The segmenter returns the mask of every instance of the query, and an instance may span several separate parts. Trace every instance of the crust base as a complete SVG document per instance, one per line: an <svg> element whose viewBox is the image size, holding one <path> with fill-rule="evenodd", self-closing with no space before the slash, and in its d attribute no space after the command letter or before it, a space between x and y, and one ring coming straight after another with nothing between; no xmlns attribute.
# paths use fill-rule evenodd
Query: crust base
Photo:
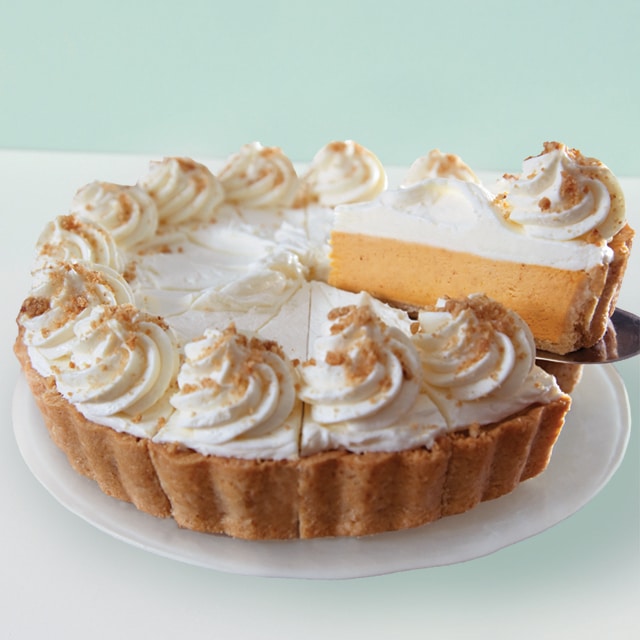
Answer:
<svg viewBox="0 0 640 640"><path fill-rule="evenodd" d="M61 396L57 390L53 378L44 378L33 369L25 346L19 336L14 349L53 442L64 452L75 471L97 482L101 490L106 494L132 503L139 509L157 517L167 517L171 515L171 505L160 484L148 452L148 443L144 440L89 421Z"/></svg>
<svg viewBox="0 0 640 640"><path fill-rule="evenodd" d="M521 482L544 471L571 402L566 395L546 405L536 405L497 424L467 429L441 436L430 450L423 448L398 452L356 454L344 451L327 451L304 458L284 460L243 460L202 455L173 444L158 444L90 422L58 393L52 378L43 378L32 367L25 347L19 336L14 348L53 441L66 455L75 471L96 481L105 494L133 503L137 508L157 517L173 517L180 527L252 540L366 535L414 527L474 508L478 503L509 493Z"/></svg>

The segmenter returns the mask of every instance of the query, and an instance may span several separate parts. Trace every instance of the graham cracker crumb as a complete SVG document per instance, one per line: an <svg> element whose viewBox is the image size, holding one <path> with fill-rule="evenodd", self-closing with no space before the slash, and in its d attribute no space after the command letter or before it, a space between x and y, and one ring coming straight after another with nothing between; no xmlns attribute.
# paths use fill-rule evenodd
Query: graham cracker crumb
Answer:
<svg viewBox="0 0 640 640"><path fill-rule="evenodd" d="M30 318L35 318L47 312L50 308L50 301L48 298L38 297L29 297L24 300L20 310L20 314L23 314Z"/></svg>
<svg viewBox="0 0 640 640"><path fill-rule="evenodd" d="M549 198L547 197L543 197L538 203L538 205L541 211L546 212L550 210L551 206L551 202Z"/></svg>

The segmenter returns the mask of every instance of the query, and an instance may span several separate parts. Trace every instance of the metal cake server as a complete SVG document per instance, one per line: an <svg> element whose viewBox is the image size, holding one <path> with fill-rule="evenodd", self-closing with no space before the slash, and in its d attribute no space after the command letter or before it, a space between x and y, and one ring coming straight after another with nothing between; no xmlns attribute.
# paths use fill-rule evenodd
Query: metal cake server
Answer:
<svg viewBox="0 0 640 640"><path fill-rule="evenodd" d="M537 349L536 358L540 360L565 363L585 364L609 363L623 360L638 355L640 351L640 317L621 309L616 309L610 318L609 325L604 337L593 347L578 350L567 354L561 355Z"/></svg>

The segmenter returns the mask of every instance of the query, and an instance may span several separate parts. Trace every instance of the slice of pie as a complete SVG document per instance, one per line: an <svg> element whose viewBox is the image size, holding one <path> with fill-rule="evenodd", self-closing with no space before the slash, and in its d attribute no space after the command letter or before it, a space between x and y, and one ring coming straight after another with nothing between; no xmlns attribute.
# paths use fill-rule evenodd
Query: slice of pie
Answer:
<svg viewBox="0 0 640 640"><path fill-rule="evenodd" d="M541 155L525 160L521 176L505 176L493 193L479 184L472 173L460 171L460 164L453 163L454 174L443 177L443 164L422 163L428 169L417 175L419 164L414 166L408 186L383 192L375 201L337 207L331 238L332 249L329 282L336 287L354 291L364 290L386 301L417 306L432 304L443 295L462 296L481 291L519 313L532 328L538 347L561 354L596 344L604 335L609 317L613 312L634 235L625 220L624 197L614 176L605 165L559 143L547 143Z"/></svg>

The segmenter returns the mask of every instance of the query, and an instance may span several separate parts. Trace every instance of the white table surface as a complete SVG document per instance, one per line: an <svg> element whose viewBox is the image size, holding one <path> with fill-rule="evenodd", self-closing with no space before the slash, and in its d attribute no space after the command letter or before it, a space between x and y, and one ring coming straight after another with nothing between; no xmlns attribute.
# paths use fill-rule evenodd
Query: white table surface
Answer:
<svg viewBox="0 0 640 640"><path fill-rule="evenodd" d="M390 638L599 638L624 639L640 636L640 473L638 436L640 381L640 358L617 364L631 399L632 433L625 459L608 485L579 512L543 533L483 558L449 566L354 580L331 581L261 578L221 573L159 557L108 536L64 509L36 480L22 460L13 435L11 419L12 396L19 370L12 352L17 311L26 292L34 243L44 223L66 210L76 188L94 179L131 183L146 170L148 158L115 155L0 151L1 269L3 291L1 397L5 427L0 434L0 493L4 510L0 531L0 638L174 638L196 633L223 638ZM635 250L619 303L621 307L640 314L640 250ZM623 179L631 225L640 230L640 178Z"/></svg>

